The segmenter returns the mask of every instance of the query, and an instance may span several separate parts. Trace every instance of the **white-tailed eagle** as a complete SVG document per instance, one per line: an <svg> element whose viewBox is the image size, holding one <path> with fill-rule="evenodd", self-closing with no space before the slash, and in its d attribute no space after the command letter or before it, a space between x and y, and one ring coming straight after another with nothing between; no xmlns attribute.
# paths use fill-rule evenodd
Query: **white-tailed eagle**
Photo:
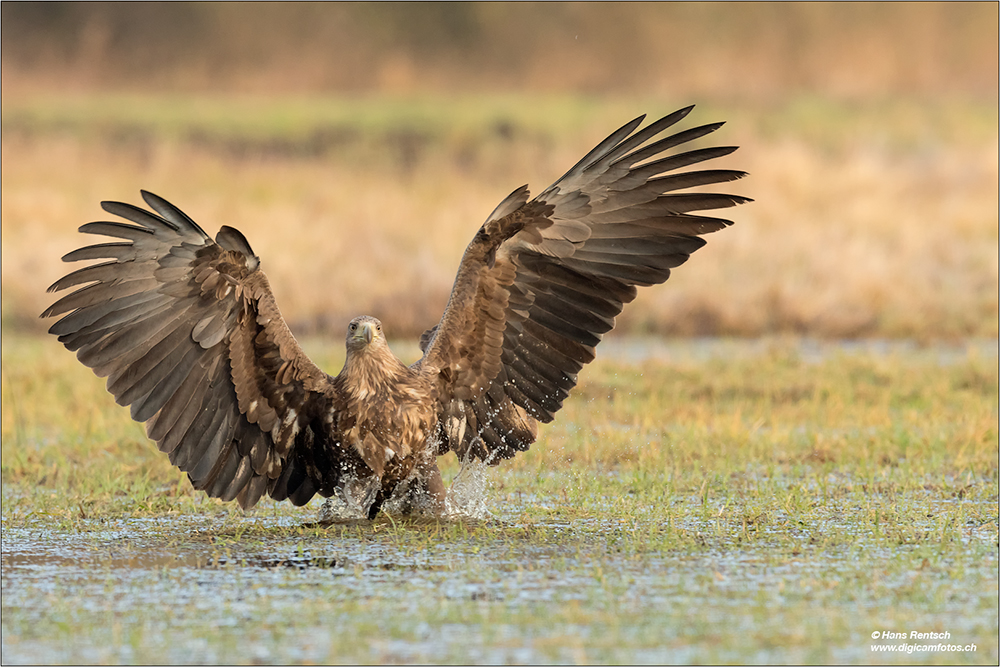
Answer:
<svg viewBox="0 0 1000 667"><path fill-rule="evenodd" d="M689 114L690 106L638 129L644 117L633 120L609 136L552 185L530 201L527 186L516 189L487 218L466 249L443 317L421 338L422 359L407 367L390 350L379 320L365 315L348 323L345 366L336 377L323 372L303 352L280 314L260 261L241 232L224 225L214 240L188 216L156 194L141 192L152 212L125 203L102 202L104 210L129 222L89 222L78 231L121 240L86 246L64 256L63 261L101 260L58 279L48 291L84 286L56 301L42 316L63 316L49 330L88 367L107 379L107 388L175 464L208 495L252 508L264 494L302 506L314 496L339 494L373 517L396 490L427 498L432 508L442 509L445 491L435 457L450 452L494 464L528 448L537 437L537 422L551 421L625 304L636 297L636 287L661 283L704 242L701 236L732 224L729 220L693 214L748 202L747 197L688 190L742 178L745 172L722 169L682 169L734 152L735 146L671 151L718 129L722 123L703 125L654 139Z"/></svg>

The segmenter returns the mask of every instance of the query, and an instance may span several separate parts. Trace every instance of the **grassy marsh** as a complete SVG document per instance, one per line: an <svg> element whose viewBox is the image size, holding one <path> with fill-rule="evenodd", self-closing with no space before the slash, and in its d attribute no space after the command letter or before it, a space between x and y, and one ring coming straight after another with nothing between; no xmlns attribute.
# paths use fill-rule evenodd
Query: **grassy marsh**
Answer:
<svg viewBox="0 0 1000 667"><path fill-rule="evenodd" d="M530 452L489 471L486 499L493 518L450 522L408 521L382 515L377 521L314 526L317 503L301 509L265 501L249 515L195 493L104 391L101 382L51 341L7 335L3 342L3 662L908 662L989 663L997 660L997 371L995 342L923 349L897 346L885 351L778 340L765 343L674 344L640 365L627 360L616 340L582 376L580 387ZM872 631L950 631L952 644L976 644L976 652L873 654ZM331 371L339 365L340 347L309 340L308 351Z"/></svg>
<svg viewBox="0 0 1000 667"><path fill-rule="evenodd" d="M3 114L2 589L2 662L997 662L997 106L958 101L847 104L800 97L771 106L699 105L695 122L729 119L718 140L743 146L725 165L752 172L732 190L756 199L662 288L642 291L558 417L529 452L488 472L487 521L416 522L381 516L377 521L314 527L319 504L300 509L265 501L249 515L196 493L103 389L103 383L51 340L26 335L43 329L35 315L52 301L43 289L67 268L57 258L81 243L75 227L100 216L100 199L134 199L143 187L170 198L212 231L226 223L244 231L262 258L286 317L312 357L334 373L342 362L341 333L347 318L365 311L382 317L392 335L411 337L437 320L460 255L479 221L515 186L545 187L609 131L640 112L667 112L688 101L501 96L442 100L382 97L282 99L82 94L78 96L4 96ZM874 653L872 631L950 631L952 643L978 645L973 653ZM770 335L764 339L713 341L620 338L626 333ZM911 342L825 343L801 336L906 338ZM403 359L416 358L410 343L395 346ZM445 477L458 473L458 462L446 458Z"/></svg>

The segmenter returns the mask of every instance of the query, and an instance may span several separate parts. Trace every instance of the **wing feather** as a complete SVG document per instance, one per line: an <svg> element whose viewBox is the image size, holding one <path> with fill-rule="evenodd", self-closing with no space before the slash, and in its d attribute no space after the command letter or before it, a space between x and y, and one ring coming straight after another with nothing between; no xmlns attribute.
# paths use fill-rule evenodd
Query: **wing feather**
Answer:
<svg viewBox="0 0 1000 667"><path fill-rule="evenodd" d="M629 171L624 175L615 179L611 184L610 191L624 191L641 185L651 178L661 174L708 160L725 156L734 152L738 148L731 147L717 147L695 150L675 155L650 162ZM625 163L617 163L616 167L622 167Z"/></svg>
<svg viewBox="0 0 1000 667"><path fill-rule="evenodd" d="M235 498L242 508L253 507L259 500L262 495L268 490L269 480L266 476L253 475L243 488L237 492Z"/></svg>
<svg viewBox="0 0 1000 667"><path fill-rule="evenodd" d="M318 471L316 483L310 482L311 456L327 456L323 448L338 447L317 417L328 414L337 398L333 381L305 356L281 317L269 285L246 238L234 228L223 227L214 241L184 212L154 194L141 193L152 211L119 202L102 202L103 209L130 222L88 222L79 231L127 240L86 246L64 256L65 261L108 260L73 271L51 285L50 292L79 287L45 310L43 317L63 315L49 330L84 363L108 379L108 388L120 404L130 406L133 418L146 424L148 434L179 468L187 472L195 487L217 497L238 499L245 508L253 505L281 475L291 456L298 456L303 477L281 491L304 501L316 491L332 494L338 471ZM295 453L306 432L309 454ZM503 319L502 308L493 315Z"/></svg>
<svg viewBox="0 0 1000 667"><path fill-rule="evenodd" d="M145 227L140 227L118 222L101 221L84 224L77 230L82 233L129 239L134 242L139 242L146 238L154 235L153 231Z"/></svg>
<svg viewBox="0 0 1000 667"><path fill-rule="evenodd" d="M201 361L196 369L189 374L179 389L165 404L152 420L147 423L147 434L155 441L162 443L186 410L199 410L204 403L205 396L219 369L220 355L216 354ZM190 416L186 421L190 421L194 416Z"/></svg>
<svg viewBox="0 0 1000 667"><path fill-rule="evenodd" d="M129 405L152 392L168 373L180 366L179 362L185 353L192 349L187 340L186 332L182 329L178 329L165 338L136 362L122 368L113 378L109 376L108 390L117 397L118 402L122 405ZM189 369L184 369L185 376L198 376L197 365Z"/></svg>
<svg viewBox="0 0 1000 667"><path fill-rule="evenodd" d="M63 256L62 260L66 262L96 259L114 259L120 262L130 258L134 256L134 248L133 244L116 242L117 243L106 243L96 244L80 248Z"/></svg>
<svg viewBox="0 0 1000 667"><path fill-rule="evenodd" d="M594 350L626 303L635 299L637 287L661 283L706 242L700 236L733 224L729 220L692 213L727 208L749 201L745 196L688 190L743 179L745 172L726 169L680 170L731 154L737 148L728 146L691 149L669 154L670 150L715 132L723 123L706 124L655 138L690 114L689 106L638 129L644 117L631 121L604 140L540 195L528 202L526 188L516 191L525 203L514 208L518 198L508 197L480 228L463 257L449 303L438 325L422 337L423 358L415 365L439 378L442 447L494 463L528 447L535 438L532 418L549 422L576 383L578 370L594 359Z"/></svg>
<svg viewBox="0 0 1000 667"><path fill-rule="evenodd" d="M194 464L217 431L226 415L224 395L213 393L208 398L195 418L187 427L184 436L169 455L171 462L183 471L190 473Z"/></svg>
<svg viewBox="0 0 1000 667"><path fill-rule="evenodd" d="M222 461L224 451L233 444L232 438L234 433L236 420L233 411L222 409L218 409L208 430L204 433L198 446L189 447L190 457L186 464L190 478L196 487L203 486L218 462Z"/></svg>
<svg viewBox="0 0 1000 667"><path fill-rule="evenodd" d="M174 394L190 371L192 365L196 363L200 352L195 346L186 345L181 348L175 350L152 370L157 373L155 382L149 392L138 398L133 398L124 404L131 404L132 418L137 421L144 422L153 417L164 405L169 398ZM124 394L116 399L125 402Z"/></svg>
<svg viewBox="0 0 1000 667"><path fill-rule="evenodd" d="M685 130L659 140L629 154L611 161L611 165L617 167L626 166L630 168L630 173L633 165L661 154L665 151L685 143L691 142L714 132L723 126L725 122L716 122ZM732 151L727 148L728 153Z"/></svg>
<svg viewBox="0 0 1000 667"><path fill-rule="evenodd" d="M72 310L101 304L108 301L140 294L156 288L158 283L152 278L137 280L125 281L113 285L108 283L95 283L84 287L60 299L43 313L43 317L58 315Z"/></svg>
<svg viewBox="0 0 1000 667"><path fill-rule="evenodd" d="M227 502L235 498L254 476L253 466L245 456L241 456L237 448L233 440L203 484L206 491L210 496L217 497Z"/></svg>

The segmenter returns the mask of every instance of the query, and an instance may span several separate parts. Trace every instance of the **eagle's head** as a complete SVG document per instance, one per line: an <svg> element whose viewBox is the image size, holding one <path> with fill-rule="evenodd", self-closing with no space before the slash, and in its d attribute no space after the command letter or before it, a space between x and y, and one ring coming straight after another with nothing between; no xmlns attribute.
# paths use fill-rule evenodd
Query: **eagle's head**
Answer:
<svg viewBox="0 0 1000 667"><path fill-rule="evenodd" d="M361 316L353 319L348 326L346 344L348 352L359 352L380 349L387 345L380 321L372 316Z"/></svg>
<svg viewBox="0 0 1000 667"><path fill-rule="evenodd" d="M369 316L362 316L354 319L348 325L346 341L346 354L344 368L341 375L348 393L362 398L383 393L387 387L394 386L407 371L407 367L395 357L388 345L379 320Z"/></svg>

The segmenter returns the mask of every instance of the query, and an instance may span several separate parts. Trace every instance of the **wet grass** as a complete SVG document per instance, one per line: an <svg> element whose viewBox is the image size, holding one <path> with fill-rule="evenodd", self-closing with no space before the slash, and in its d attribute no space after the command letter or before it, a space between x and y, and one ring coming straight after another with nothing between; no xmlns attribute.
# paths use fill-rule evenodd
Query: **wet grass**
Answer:
<svg viewBox="0 0 1000 667"><path fill-rule="evenodd" d="M996 663L998 653L997 362L995 341L965 346L877 349L776 340L767 343L665 344L666 353L632 363L611 340L605 355L583 373L579 389L529 452L488 472L485 497L492 516L483 520L420 521L382 515L376 520L316 525L318 502L303 509L265 501L249 515L194 492L85 368L49 341L6 335L3 341L3 662L863 662ZM976 645L975 651L874 653L872 632L950 632L949 645ZM308 351L330 370L339 366L340 348L309 340ZM446 478L459 468L446 458Z"/></svg>

